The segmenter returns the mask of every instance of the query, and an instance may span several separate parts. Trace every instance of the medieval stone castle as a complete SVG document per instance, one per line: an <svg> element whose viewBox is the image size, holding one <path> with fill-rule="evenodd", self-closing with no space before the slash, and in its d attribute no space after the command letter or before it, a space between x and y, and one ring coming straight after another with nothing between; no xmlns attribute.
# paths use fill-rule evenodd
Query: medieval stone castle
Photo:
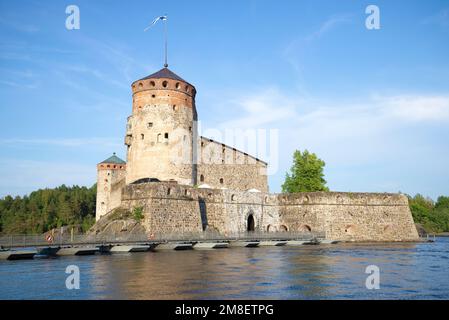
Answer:
<svg viewBox="0 0 449 320"><path fill-rule="evenodd" d="M148 234L213 231L224 234L258 231L268 232L281 231L322 232L328 239L366 241L407 241L419 239L405 196L400 194L323 192L290 194L268 194L267 163L235 148L198 135L197 122L198 116L195 104L196 88L165 67L159 71L132 83L133 102L132 113L128 118L125 139L127 158L126 162L114 155L97 165L97 220L119 207L131 210L137 207L142 208L144 214L143 225Z"/></svg>

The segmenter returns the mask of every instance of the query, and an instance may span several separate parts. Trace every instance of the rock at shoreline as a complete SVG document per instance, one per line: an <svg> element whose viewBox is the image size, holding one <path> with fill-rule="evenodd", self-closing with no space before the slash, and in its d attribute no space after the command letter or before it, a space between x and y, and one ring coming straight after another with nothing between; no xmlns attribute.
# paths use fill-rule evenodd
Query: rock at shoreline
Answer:
<svg viewBox="0 0 449 320"><path fill-rule="evenodd" d="M117 208L112 211L103 217L94 224L88 232L88 234L95 235L142 235L142 236L146 235L145 229L139 221L135 220L131 212L122 208Z"/></svg>
<svg viewBox="0 0 449 320"><path fill-rule="evenodd" d="M426 237L428 233L427 232L423 226L419 223L415 223L416 228L419 236L422 237Z"/></svg>

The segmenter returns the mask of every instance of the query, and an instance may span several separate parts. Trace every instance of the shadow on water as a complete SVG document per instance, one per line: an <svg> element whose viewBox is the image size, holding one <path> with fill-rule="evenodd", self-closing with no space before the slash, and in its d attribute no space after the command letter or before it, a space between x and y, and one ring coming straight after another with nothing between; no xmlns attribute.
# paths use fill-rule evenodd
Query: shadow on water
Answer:
<svg viewBox="0 0 449 320"><path fill-rule="evenodd" d="M201 251L172 251L62 258L42 260L0 262L0 299L7 299L288 299L449 299L449 275L446 270L449 259L449 239L439 238L436 243L360 244L347 244L289 247L238 248ZM79 266L81 273L81 290L67 290L65 286L65 267L73 264ZM379 290L368 290L365 286L366 275L365 270L368 265L378 265L381 273Z"/></svg>

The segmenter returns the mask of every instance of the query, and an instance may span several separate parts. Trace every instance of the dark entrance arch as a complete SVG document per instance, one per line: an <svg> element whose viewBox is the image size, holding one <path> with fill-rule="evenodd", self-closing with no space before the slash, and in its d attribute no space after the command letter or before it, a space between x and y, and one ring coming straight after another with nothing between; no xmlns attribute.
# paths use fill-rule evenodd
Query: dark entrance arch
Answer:
<svg viewBox="0 0 449 320"><path fill-rule="evenodd" d="M250 214L248 217L247 222L247 231L251 232L254 231L255 231L255 221L253 215L254 214Z"/></svg>

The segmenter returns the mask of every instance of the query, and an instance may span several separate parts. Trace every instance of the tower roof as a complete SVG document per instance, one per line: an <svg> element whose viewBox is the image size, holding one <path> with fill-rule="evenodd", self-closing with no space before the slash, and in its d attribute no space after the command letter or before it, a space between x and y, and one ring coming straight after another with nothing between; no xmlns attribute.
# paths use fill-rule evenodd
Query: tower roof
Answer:
<svg viewBox="0 0 449 320"><path fill-rule="evenodd" d="M183 79L179 76L166 67L165 67L160 70L150 75L145 77L138 80L136 81L151 79L156 79L165 78L180 81L184 81L182 82L189 83Z"/></svg>
<svg viewBox="0 0 449 320"><path fill-rule="evenodd" d="M105 160L99 163L117 164L126 164L126 162L118 157L117 158L115 151L112 156Z"/></svg>

